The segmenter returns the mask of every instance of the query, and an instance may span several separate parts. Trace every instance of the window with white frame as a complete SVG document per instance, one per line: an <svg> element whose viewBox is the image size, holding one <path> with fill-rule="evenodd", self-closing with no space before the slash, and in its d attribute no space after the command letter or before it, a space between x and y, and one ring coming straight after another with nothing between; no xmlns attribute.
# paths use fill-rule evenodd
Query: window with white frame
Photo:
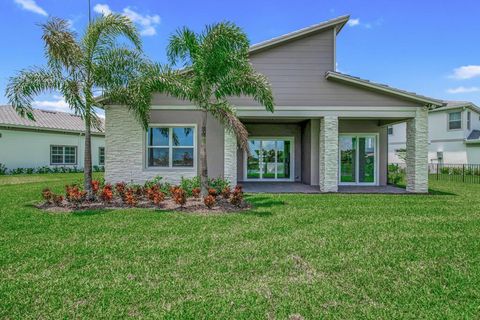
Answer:
<svg viewBox="0 0 480 320"><path fill-rule="evenodd" d="M77 147L75 146L69 146L51 145L50 148L51 165L73 165L77 164Z"/></svg>
<svg viewBox="0 0 480 320"><path fill-rule="evenodd" d="M105 148L103 147L99 147L99 165L104 165L105 163Z"/></svg>
<svg viewBox="0 0 480 320"><path fill-rule="evenodd" d="M462 125L461 124L461 113L460 111L458 112L452 112L448 114L448 129L450 130L461 129Z"/></svg>
<svg viewBox="0 0 480 320"><path fill-rule="evenodd" d="M467 113L467 129L470 130L471 128L471 113L469 110Z"/></svg>
<svg viewBox="0 0 480 320"><path fill-rule="evenodd" d="M388 135L393 135L393 126L388 126L388 130L387 128L388 132Z"/></svg>
<svg viewBox="0 0 480 320"><path fill-rule="evenodd" d="M154 167L173 168L180 167L194 167L196 155L195 154L195 126L172 126L170 127L150 127L147 132L147 167Z"/></svg>

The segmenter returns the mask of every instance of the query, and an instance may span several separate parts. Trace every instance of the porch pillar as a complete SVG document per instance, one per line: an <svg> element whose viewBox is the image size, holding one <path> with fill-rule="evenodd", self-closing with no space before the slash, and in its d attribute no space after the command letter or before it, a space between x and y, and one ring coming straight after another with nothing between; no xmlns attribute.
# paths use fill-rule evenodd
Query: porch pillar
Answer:
<svg viewBox="0 0 480 320"><path fill-rule="evenodd" d="M419 193L424 193L428 192L428 110L425 106L421 108L417 108L415 117L408 120L406 132L407 136L406 145L406 168L407 184L406 189L408 192Z"/></svg>
<svg viewBox="0 0 480 320"><path fill-rule="evenodd" d="M224 179L228 180L232 188L237 184L237 139L234 133L229 130L224 129Z"/></svg>
<svg viewBox="0 0 480 320"><path fill-rule="evenodd" d="M320 144L319 153L320 153L319 160L319 180L320 191L325 192L338 192L338 116L326 116L320 119L320 135L319 140Z"/></svg>

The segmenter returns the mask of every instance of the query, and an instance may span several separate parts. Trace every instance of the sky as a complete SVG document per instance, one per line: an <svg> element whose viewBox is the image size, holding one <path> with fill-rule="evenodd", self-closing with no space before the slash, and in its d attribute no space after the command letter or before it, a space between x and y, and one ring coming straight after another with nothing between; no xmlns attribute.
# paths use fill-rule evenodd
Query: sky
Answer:
<svg viewBox="0 0 480 320"><path fill-rule="evenodd" d="M234 1L162 0L91 0L91 11L94 16L111 12L124 14L136 24L141 34L146 55L159 62L166 63L165 49L170 35L178 28L185 26L200 32L205 25L226 20L236 23L246 32L252 44L343 15L350 15L350 20L337 38L337 71L439 99L472 101L480 106L480 24L478 20L480 12L480 1L476 0L382 0L361 0L273 1L251 0ZM68 20L73 30L81 34L88 21L88 0L0 0L0 104L9 104L4 94L8 79L22 69L45 64L43 46L39 24L46 22L51 17L60 17ZM48 93L36 97L33 105L41 109L68 111L68 106L58 93Z"/></svg>

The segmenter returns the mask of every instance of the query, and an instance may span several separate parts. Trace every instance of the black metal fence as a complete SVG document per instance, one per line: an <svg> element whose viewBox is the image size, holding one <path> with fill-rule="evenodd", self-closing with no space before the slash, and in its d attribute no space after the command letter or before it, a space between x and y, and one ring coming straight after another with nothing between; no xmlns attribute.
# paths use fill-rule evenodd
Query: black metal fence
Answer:
<svg viewBox="0 0 480 320"><path fill-rule="evenodd" d="M480 164L434 164L430 163L428 166L429 174L429 178L434 180L451 181L469 183L480 183ZM405 164L389 164L388 170L389 182L395 184L401 183L405 178Z"/></svg>

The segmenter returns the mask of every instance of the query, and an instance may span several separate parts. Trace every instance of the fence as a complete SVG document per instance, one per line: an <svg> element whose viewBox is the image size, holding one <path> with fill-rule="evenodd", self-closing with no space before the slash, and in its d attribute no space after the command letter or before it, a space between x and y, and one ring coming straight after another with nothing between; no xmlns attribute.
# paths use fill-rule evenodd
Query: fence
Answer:
<svg viewBox="0 0 480 320"><path fill-rule="evenodd" d="M429 178L434 180L451 181L470 183L480 183L480 164L436 164L430 163L428 166L429 174ZM404 180L405 174L405 164L389 164L389 182L397 185L397 181L400 181Z"/></svg>

